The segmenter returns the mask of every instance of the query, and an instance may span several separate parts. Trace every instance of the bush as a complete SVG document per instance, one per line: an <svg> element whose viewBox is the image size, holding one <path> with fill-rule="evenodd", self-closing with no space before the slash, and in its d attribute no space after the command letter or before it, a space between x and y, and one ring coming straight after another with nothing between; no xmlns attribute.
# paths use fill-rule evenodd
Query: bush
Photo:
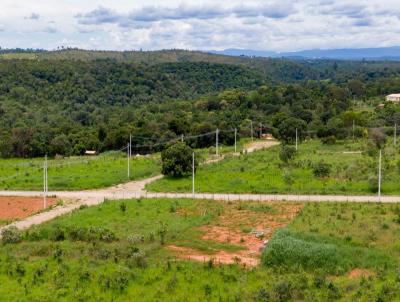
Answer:
<svg viewBox="0 0 400 302"><path fill-rule="evenodd" d="M3 229L1 233L3 243L18 243L22 241L21 231L14 226L10 226L10 227Z"/></svg>
<svg viewBox="0 0 400 302"><path fill-rule="evenodd" d="M296 151L295 147L286 145L282 145L279 155L280 159L284 162L287 163L292 160L295 156L297 151Z"/></svg>
<svg viewBox="0 0 400 302"><path fill-rule="evenodd" d="M377 193L378 191L378 178L374 176L370 176L368 180L369 188L372 193Z"/></svg>
<svg viewBox="0 0 400 302"><path fill-rule="evenodd" d="M319 177L329 177L331 170L331 165L326 163L322 161L321 161L313 165L313 172L314 176Z"/></svg>
<svg viewBox="0 0 400 302"><path fill-rule="evenodd" d="M161 155L162 163L162 174L176 177L180 177L184 175L192 173L192 157L193 151L190 147L183 143L177 143L172 145L168 148L162 151ZM195 159L195 170L196 170L198 163Z"/></svg>

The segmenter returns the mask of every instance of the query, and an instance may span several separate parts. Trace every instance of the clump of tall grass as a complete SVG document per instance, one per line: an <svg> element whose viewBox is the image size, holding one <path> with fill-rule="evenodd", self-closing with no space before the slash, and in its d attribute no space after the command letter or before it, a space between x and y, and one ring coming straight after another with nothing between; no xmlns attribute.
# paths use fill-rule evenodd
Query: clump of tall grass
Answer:
<svg viewBox="0 0 400 302"><path fill-rule="evenodd" d="M390 263L394 263L392 259L378 251L353 245L349 242L342 241L326 238L320 235L314 234L301 234L292 232L286 229L278 230L269 243L262 256L262 261L265 266L284 266L287 268L296 268L300 267L304 269L313 271L322 270L328 273L340 274L357 267L366 268L378 268L383 266L387 267Z"/></svg>

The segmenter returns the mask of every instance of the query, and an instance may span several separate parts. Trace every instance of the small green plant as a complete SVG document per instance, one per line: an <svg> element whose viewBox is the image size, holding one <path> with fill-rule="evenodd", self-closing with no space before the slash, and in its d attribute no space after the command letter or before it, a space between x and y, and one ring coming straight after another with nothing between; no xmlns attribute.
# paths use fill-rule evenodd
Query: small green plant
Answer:
<svg viewBox="0 0 400 302"><path fill-rule="evenodd" d="M119 207L122 213L125 213L127 209L127 206L125 202L121 202L123 203L120 203Z"/></svg>
<svg viewBox="0 0 400 302"><path fill-rule="evenodd" d="M292 160L293 160L295 156L297 151L296 151L295 147L287 145L282 145L279 155L279 157L283 162L287 164L288 163Z"/></svg>
<svg viewBox="0 0 400 302"><path fill-rule="evenodd" d="M167 224L164 222L160 222L159 225L158 233L160 240L160 244L163 245L165 244L165 239L167 232Z"/></svg>
<svg viewBox="0 0 400 302"><path fill-rule="evenodd" d="M324 178L329 177L329 176L331 172L331 165L323 161L321 161L319 162L314 164L313 169L313 173L315 177Z"/></svg>

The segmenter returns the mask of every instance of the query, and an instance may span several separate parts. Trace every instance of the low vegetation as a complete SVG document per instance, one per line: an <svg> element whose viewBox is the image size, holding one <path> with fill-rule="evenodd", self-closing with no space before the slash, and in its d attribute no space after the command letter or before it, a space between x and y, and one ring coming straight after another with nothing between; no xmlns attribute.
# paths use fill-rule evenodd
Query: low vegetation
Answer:
<svg viewBox="0 0 400 302"><path fill-rule="evenodd" d="M250 269L239 262L228 265L218 265L213 261L199 262L180 259L167 247L171 244L198 249L211 254L221 249L229 253L239 250L234 243L223 244L209 240L202 240L199 228L215 225L230 205L238 210L270 215L281 212L288 205L268 203L230 204L212 201L150 199L108 202L96 207L83 207L68 215L21 233L11 229L3 233L3 241L0 247L0 295L4 300L59 301L139 300L144 301L293 301L392 301L399 299L400 277L398 273L400 256L398 234L400 230L400 210L398 205L381 204L323 203L307 204L301 212L287 227L276 232L264 251L261 264ZM246 228L242 229L243 236L250 231ZM232 223L238 223L232 216Z"/></svg>

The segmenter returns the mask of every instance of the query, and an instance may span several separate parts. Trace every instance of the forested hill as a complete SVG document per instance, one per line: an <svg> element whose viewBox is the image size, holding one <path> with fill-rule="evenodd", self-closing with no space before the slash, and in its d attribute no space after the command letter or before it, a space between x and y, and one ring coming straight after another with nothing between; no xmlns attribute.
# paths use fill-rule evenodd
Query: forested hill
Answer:
<svg viewBox="0 0 400 302"><path fill-rule="evenodd" d="M44 60L56 61L61 60L77 61L112 60L119 62L125 62L150 65L156 65L162 63L171 63L196 62L226 64L239 66L248 67L262 74L264 78L275 82L305 80L318 78L318 74L310 69L308 65L293 61L280 59L260 58L236 57L220 55L197 51L178 50L140 51L97 51L74 49L67 49L55 51L39 51L14 49L16 50L0 50L0 60L19 59L26 59L43 61Z"/></svg>
<svg viewBox="0 0 400 302"><path fill-rule="evenodd" d="M65 49L54 51L13 49L0 49L0 62L9 60L20 59L26 59L34 61L58 61L62 60L73 61L81 61L112 60L117 62L130 63L134 63L144 65L158 65L164 63L192 63L196 62L225 64L246 67L250 68L261 74L264 79L271 83L277 84L282 82L289 83L311 80L330 80L336 82L345 82L352 79L357 78L368 80L380 77L396 76L400 75L400 62L379 60L377 61L366 61L358 60L352 61L330 60L315 60L271 58L240 56L232 56L222 55L198 51L192 51L173 49L169 50L149 51L98 51L75 49Z"/></svg>
<svg viewBox="0 0 400 302"><path fill-rule="evenodd" d="M255 71L241 66L205 63L165 63L154 65L141 65L130 63L120 63L109 60L101 60L81 62L61 60L50 61L11 60L13 61L0 61L0 97L2 101L6 100L26 104L40 104L47 101L70 106L87 103L99 106L106 105L132 105L154 101L161 102L170 99L191 99L200 95L217 92L229 88L255 89L263 82L263 77Z"/></svg>

